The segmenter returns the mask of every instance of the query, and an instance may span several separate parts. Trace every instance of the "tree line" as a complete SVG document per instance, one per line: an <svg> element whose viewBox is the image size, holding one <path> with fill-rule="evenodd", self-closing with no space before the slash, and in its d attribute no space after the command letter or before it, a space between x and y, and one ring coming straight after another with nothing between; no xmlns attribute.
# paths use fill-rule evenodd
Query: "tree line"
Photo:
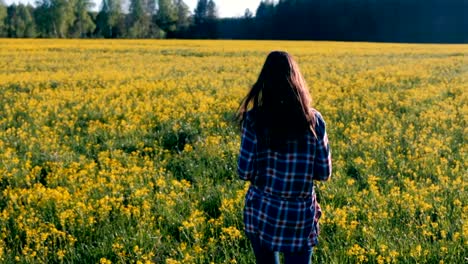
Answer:
<svg viewBox="0 0 468 264"><path fill-rule="evenodd" d="M219 20L219 38L277 39L308 40L370 41L383 42L411 42L460 43L468 43L468 0L289 0L271 1L265 0L260 3L254 15L250 10L246 10L244 17Z"/></svg>
<svg viewBox="0 0 468 264"><path fill-rule="evenodd" d="M68 37L143 38L197 38L325 40L399 42L468 43L468 0L281 0L277 1L263 0L255 11L246 10L244 16L235 18L218 18L214 0L199 0L193 14L183 0L124 0L104 0L99 12L91 12L92 4L91 0L37 0L35 6L15 5L7 6L0 1L0 36L9 37Z"/></svg>
<svg viewBox="0 0 468 264"><path fill-rule="evenodd" d="M145 38L216 38L217 7L213 0L199 0L193 14L183 0L104 0L98 12L92 12L94 4L91 0L36 0L35 5L13 4L8 6L0 0L0 37L21 38L32 38L36 37L45 38Z"/></svg>

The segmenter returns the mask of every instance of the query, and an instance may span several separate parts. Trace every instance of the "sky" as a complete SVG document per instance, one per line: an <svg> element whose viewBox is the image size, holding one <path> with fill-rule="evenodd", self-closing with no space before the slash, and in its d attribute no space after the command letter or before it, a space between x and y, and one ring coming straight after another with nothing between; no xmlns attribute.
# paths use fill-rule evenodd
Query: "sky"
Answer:
<svg viewBox="0 0 468 264"><path fill-rule="evenodd" d="M251 12L255 14L255 12L261 0L214 0L217 6L218 12L219 17L232 17L243 16L246 9L249 8ZM4 0L7 5L9 5L12 3L23 3L25 4L29 3L33 4L36 0ZM189 7L192 13L196 6L198 0L183 0ZM94 9L98 10L101 4L101 0L93 0L96 4Z"/></svg>

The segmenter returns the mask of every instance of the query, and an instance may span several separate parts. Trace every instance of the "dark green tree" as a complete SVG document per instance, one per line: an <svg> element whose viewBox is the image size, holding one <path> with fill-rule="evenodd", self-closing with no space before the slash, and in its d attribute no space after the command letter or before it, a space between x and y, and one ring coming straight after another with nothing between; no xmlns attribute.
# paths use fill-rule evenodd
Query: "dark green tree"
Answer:
<svg viewBox="0 0 468 264"><path fill-rule="evenodd" d="M177 28L177 9L172 0L159 0L158 3L158 7L156 17L156 22L159 27L169 36L175 32Z"/></svg>
<svg viewBox="0 0 468 264"><path fill-rule="evenodd" d="M76 0L74 7L74 17L75 19L71 28L70 29L70 37L79 37L83 38L92 33L95 29L95 25L90 13L91 8L95 5L91 0Z"/></svg>
<svg viewBox="0 0 468 264"><path fill-rule="evenodd" d="M209 0L207 4L207 7L206 16L208 20L213 20L218 18L218 14L217 7L214 1L213 0Z"/></svg>
<svg viewBox="0 0 468 264"><path fill-rule="evenodd" d="M127 17L127 30L128 28L127 36L131 38L143 38L148 37L150 28L151 16L152 15L147 12L149 7L145 4L144 0L131 0L130 2L129 13Z"/></svg>
<svg viewBox="0 0 468 264"><path fill-rule="evenodd" d="M218 13L216 5L214 1L213 0L209 0L207 5L206 24L205 26L207 34L207 38L209 38L213 39L218 37L218 31L217 27Z"/></svg>
<svg viewBox="0 0 468 264"><path fill-rule="evenodd" d="M122 12L122 4L121 0L103 0L102 7L97 16L96 21L96 35L101 36L108 38L113 38L117 37L122 36L123 32L124 22L124 18Z"/></svg>
<svg viewBox="0 0 468 264"><path fill-rule="evenodd" d="M160 0L146 0L143 2L144 8L144 9L148 17L148 27L147 32L146 34L148 38L163 38L165 34L163 30L158 26L157 21L158 1Z"/></svg>
<svg viewBox="0 0 468 264"><path fill-rule="evenodd" d="M73 22L75 21L75 14L74 12L75 0L37 0L36 4L38 11L35 16L38 20L39 25L39 30L42 35L46 35L51 37L55 37L64 38L68 36L69 29L73 26Z"/></svg>
<svg viewBox="0 0 468 264"><path fill-rule="evenodd" d="M52 24L49 22L52 21L52 15L50 11L50 5L51 5L50 1L39 0L35 2L36 9L35 7L33 14L35 22L37 33L39 37L43 37L44 38L49 37L53 37L54 34Z"/></svg>
<svg viewBox="0 0 468 264"><path fill-rule="evenodd" d="M11 4L13 5L8 6L7 11L6 25L7 29L7 36L11 38L15 38L18 37L17 30L20 31L23 26L24 28L23 22L19 20L19 18L17 14L17 8L16 4Z"/></svg>
<svg viewBox="0 0 468 264"><path fill-rule="evenodd" d="M186 3L182 0L175 0L175 4L174 2L176 8L177 18L176 30L180 32L180 31L184 31L189 27L191 22L190 19L190 13L189 8Z"/></svg>
<svg viewBox="0 0 468 264"><path fill-rule="evenodd" d="M194 12L194 18L193 33L196 38L217 38L217 8L215 2L212 0L198 0L196 8Z"/></svg>
<svg viewBox="0 0 468 264"><path fill-rule="evenodd" d="M6 37L7 35L6 21L7 15L7 7L3 0L0 0L0 37Z"/></svg>
<svg viewBox="0 0 468 264"><path fill-rule="evenodd" d="M142 3L146 13L150 15L152 15L156 14L157 10L158 2L158 0L143 0L143 2Z"/></svg>
<svg viewBox="0 0 468 264"><path fill-rule="evenodd" d="M28 4L27 6L21 5L18 6L18 14L20 18L24 21L25 27L24 31L21 33L23 33L23 37L28 38L32 38L36 37L36 35L35 22L32 13L33 9L34 10L32 6Z"/></svg>
<svg viewBox="0 0 468 264"><path fill-rule="evenodd" d="M72 25L75 19L74 12L74 0L50 0L51 4L50 9L52 21L51 21L53 28L55 37L63 38L67 37L67 33Z"/></svg>
<svg viewBox="0 0 468 264"><path fill-rule="evenodd" d="M252 19L254 15L253 15L252 11L248 8L247 8L244 13L244 14L243 18L246 19Z"/></svg>
<svg viewBox="0 0 468 264"><path fill-rule="evenodd" d="M194 11L194 24L197 25L201 25L205 23L206 21L208 6L208 0L199 0L197 3L197 5Z"/></svg>
<svg viewBox="0 0 468 264"><path fill-rule="evenodd" d="M30 38L36 36L35 29L34 21L29 8L22 4L20 4L17 6L13 4L7 8L7 19L6 19L8 30L8 36L16 38Z"/></svg>

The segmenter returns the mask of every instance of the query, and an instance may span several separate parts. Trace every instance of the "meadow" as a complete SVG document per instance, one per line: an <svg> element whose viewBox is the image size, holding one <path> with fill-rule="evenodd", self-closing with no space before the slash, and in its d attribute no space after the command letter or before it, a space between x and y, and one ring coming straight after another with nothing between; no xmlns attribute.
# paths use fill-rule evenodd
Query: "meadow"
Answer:
<svg viewBox="0 0 468 264"><path fill-rule="evenodd" d="M309 86L315 106L325 118L331 145L334 169L330 181L316 184L323 213L319 243L314 252L313 263L466 263L468 256L468 163L467 155L468 83L468 45L433 45L315 42L136 40L0 40L0 263L254 263L252 250L243 233L242 210L247 184L237 179L236 170L240 133L233 118L241 100L255 80L269 50L287 50L296 58Z"/></svg>

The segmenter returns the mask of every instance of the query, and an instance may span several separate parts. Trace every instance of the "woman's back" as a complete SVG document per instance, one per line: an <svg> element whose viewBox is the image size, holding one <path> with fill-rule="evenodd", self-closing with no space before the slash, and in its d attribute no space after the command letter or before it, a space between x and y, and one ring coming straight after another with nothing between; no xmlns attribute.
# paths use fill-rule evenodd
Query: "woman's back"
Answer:
<svg viewBox="0 0 468 264"><path fill-rule="evenodd" d="M313 190L313 180L326 180L331 173L331 159L323 154L329 154L328 147L328 140L325 131L325 123L319 112L315 111L315 123L316 136L307 130L301 135L284 141L281 147L272 148L267 142L263 142L261 133L255 129L255 122L253 119L254 111L246 112L245 127L247 135L255 137L247 137L246 140L257 141L256 145L256 149L248 149L241 151L245 154L248 152L255 152L256 165L248 172L248 164L244 162L239 163L238 172L240 177L246 180L251 180L253 186L266 195L270 195L281 199L310 198ZM245 157L240 159L246 161Z"/></svg>

